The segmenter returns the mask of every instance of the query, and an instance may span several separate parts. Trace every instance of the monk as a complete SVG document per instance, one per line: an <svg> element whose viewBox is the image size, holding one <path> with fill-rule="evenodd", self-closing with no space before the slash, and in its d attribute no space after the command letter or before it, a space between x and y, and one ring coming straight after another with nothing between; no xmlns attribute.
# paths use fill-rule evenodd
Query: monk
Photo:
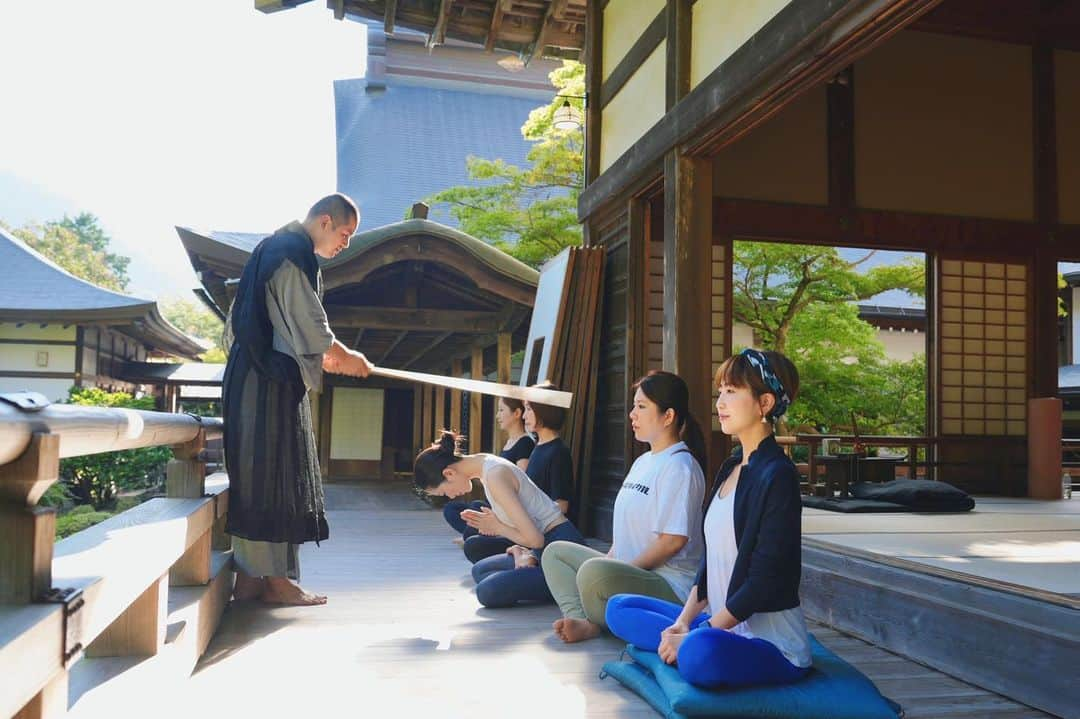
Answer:
<svg viewBox="0 0 1080 719"><path fill-rule="evenodd" d="M229 353L223 383L224 440L226 467L230 480L229 509L226 530L232 536L237 578L233 597L238 600L258 599L273 604L308 605L325 604L326 598L301 589L298 546L305 542L320 542L329 536L308 391L321 391L323 371L366 378L373 367L362 353L349 349L334 337L321 301L322 285L318 257L332 258L348 246L361 218L354 202L344 194L333 194L314 203L303 222L291 222L260 242L245 265L226 326L225 343Z"/></svg>

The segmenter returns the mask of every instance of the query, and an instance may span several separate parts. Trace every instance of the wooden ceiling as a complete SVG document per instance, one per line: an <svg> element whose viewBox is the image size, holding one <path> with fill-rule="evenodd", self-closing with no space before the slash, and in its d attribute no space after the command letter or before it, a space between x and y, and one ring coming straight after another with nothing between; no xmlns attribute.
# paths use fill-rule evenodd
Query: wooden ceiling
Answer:
<svg viewBox="0 0 1080 719"><path fill-rule="evenodd" d="M525 62L537 57L580 59L584 41L586 0L329 0L328 4L339 19L349 14L361 17L382 20L386 34L392 35L397 28L404 28L427 33L429 46L441 45L450 39L480 44L489 52L500 49L518 53Z"/></svg>
<svg viewBox="0 0 1080 719"><path fill-rule="evenodd" d="M1027 45L1043 44L1059 49L1080 50L1080 3L1076 0L946 0L911 25L913 30L971 37Z"/></svg>

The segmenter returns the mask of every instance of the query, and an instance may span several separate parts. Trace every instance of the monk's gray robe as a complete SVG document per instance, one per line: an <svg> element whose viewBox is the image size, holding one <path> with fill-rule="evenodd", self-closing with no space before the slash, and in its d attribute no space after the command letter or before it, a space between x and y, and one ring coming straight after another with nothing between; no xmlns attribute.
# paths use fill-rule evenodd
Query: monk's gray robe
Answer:
<svg viewBox="0 0 1080 719"><path fill-rule="evenodd" d="M231 373L227 372L229 391L225 393L227 433L227 463L231 481L229 522L237 568L251 576L286 576L299 579L298 543L327 537L322 491L307 392L322 389L322 358L334 340L321 301L321 275L308 264L306 272L286 253L273 256L273 264L262 258L263 283L248 282L249 292L263 285L264 316L272 335L261 372L258 362L245 362L245 354L230 347ZM296 235L307 236L295 222L275 234L291 233L295 251ZM225 341L230 344L236 312L230 312Z"/></svg>

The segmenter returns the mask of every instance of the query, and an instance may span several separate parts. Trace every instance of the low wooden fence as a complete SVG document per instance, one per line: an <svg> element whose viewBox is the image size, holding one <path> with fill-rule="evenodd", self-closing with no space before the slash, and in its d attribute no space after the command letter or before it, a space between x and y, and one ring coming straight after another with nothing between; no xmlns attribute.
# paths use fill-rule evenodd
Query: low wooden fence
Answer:
<svg viewBox="0 0 1080 719"><path fill-rule="evenodd" d="M206 476L204 445L222 434L221 420L165 413L47 404L30 395L0 397L0 717L52 717L66 714L70 697L81 695L98 680L91 671L78 672L102 657L130 657L134 665L169 648L189 672L212 636L231 591L232 567L224 525L228 499L228 481L224 474ZM59 542L55 542L55 510L38 506L41 496L58 478L60 458L153 446L171 446L174 457L167 466L167 497L151 500Z"/></svg>

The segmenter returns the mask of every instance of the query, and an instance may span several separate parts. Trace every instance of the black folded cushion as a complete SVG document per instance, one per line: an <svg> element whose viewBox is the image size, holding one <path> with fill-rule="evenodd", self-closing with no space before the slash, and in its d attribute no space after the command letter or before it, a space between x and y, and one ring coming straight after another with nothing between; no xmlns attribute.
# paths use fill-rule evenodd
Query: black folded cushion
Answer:
<svg viewBox="0 0 1080 719"><path fill-rule="evenodd" d="M971 510L975 505L974 500L965 492L945 482L924 480L898 479L883 483L871 483L863 482L855 483L850 486L850 493L858 499L873 500L898 504L917 511L959 512Z"/></svg>

